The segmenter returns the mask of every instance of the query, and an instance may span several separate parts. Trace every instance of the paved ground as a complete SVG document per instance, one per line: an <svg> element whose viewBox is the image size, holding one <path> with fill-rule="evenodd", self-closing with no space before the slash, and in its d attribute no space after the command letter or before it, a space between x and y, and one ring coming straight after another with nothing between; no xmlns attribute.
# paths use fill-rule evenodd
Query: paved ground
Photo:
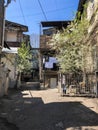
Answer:
<svg viewBox="0 0 98 130"><path fill-rule="evenodd" d="M61 97L60 94L57 89L39 90L35 90L33 86L29 85L26 89L26 86L22 91L18 90L20 91L11 90L8 97L4 97L0 99L0 130L98 130L98 99L94 98L73 97Z"/></svg>

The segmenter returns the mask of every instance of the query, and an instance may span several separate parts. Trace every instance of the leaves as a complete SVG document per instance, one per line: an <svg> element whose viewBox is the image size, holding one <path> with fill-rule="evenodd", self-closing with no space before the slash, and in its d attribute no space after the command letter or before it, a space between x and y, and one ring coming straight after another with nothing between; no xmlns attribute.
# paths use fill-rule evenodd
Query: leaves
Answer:
<svg viewBox="0 0 98 130"><path fill-rule="evenodd" d="M61 70L64 72L68 73L69 72L77 72L82 70L83 72L85 65L86 67L86 54L88 51L88 47L85 43L87 34L88 34L88 31L89 23L85 16L84 18L84 13L80 20L80 13L79 16L73 21L71 23L67 28L62 31L64 32L58 32L57 34L53 35L52 39L50 43L52 43L53 47L57 50L57 56Z"/></svg>
<svg viewBox="0 0 98 130"><path fill-rule="evenodd" d="M22 43L20 48L18 50L17 65L18 63L18 70L21 72L29 70L31 68L31 64L29 60L30 60L32 56L30 52L29 46L27 47L25 43Z"/></svg>

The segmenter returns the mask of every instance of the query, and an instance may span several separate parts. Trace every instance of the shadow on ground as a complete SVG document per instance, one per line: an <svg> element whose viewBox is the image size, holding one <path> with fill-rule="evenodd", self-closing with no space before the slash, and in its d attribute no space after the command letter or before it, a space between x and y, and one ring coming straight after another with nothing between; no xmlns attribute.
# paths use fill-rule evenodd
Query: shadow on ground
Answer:
<svg viewBox="0 0 98 130"><path fill-rule="evenodd" d="M18 130L18 128L15 124L8 122L9 121L5 118L0 117L0 130Z"/></svg>
<svg viewBox="0 0 98 130"><path fill-rule="evenodd" d="M81 102L55 102L44 104L43 100L39 97L36 98L32 96L33 97L27 97L23 98L24 94L21 93L21 91L14 91L14 94L10 95L10 99L12 100L6 99L2 99L3 103L3 108L0 112L0 123L4 123L8 128L9 129L2 129L4 130L18 130L19 127L19 130L67 130L67 128L72 128L70 127L74 128L70 130L82 130L82 128L83 126L88 127L98 126L98 114L92 111L88 108L84 106ZM84 130L94 130L96 129L91 129L87 128ZM1 114L3 113L6 113L6 115ZM8 122L12 122L10 123L8 125ZM6 119L5 120L5 121L2 120ZM26 93L25 95L27 96ZM1 128L0 130L2 130ZM14 128L15 126L15 129Z"/></svg>
<svg viewBox="0 0 98 130"><path fill-rule="evenodd" d="M22 84L21 89L22 90L40 90L40 83L38 82L26 82Z"/></svg>

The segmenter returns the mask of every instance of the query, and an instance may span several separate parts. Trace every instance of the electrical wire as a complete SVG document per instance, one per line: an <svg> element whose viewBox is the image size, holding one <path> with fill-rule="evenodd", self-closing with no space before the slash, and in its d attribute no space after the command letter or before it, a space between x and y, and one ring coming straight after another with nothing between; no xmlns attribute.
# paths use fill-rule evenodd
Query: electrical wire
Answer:
<svg viewBox="0 0 98 130"><path fill-rule="evenodd" d="M71 6L66 8L64 8L56 9L48 11L46 11L47 15L49 13L53 13L59 11L65 10L70 8L70 9L74 7L76 5ZM41 12L33 14L29 14L25 15L26 17L33 16L41 15ZM18 17L24 17L22 16L12 16L13 18ZM11 17L10 16L10 18L11 18Z"/></svg>
<svg viewBox="0 0 98 130"><path fill-rule="evenodd" d="M27 25L25 17L23 11L20 0L19 0L19 4L22 15L25 25Z"/></svg>
<svg viewBox="0 0 98 130"><path fill-rule="evenodd" d="M48 22L47 17L44 11L41 3L40 0L38 0L38 2L42 11L43 14L46 20L46 22L47 20Z"/></svg>

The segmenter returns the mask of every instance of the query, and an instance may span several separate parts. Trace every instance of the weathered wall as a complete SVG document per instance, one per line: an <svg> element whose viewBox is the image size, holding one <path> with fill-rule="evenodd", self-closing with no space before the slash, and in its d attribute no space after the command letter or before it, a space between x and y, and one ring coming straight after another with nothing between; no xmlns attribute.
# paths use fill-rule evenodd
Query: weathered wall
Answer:
<svg viewBox="0 0 98 130"><path fill-rule="evenodd" d="M10 79L9 83L10 81L9 87L12 88L13 88L16 82L16 54L6 54L5 53L6 57L4 57L0 60L4 63L5 63L10 71L9 76L9 81Z"/></svg>
<svg viewBox="0 0 98 130"><path fill-rule="evenodd" d="M96 46L98 46L98 0L88 0L87 9L87 18L89 21L89 26L88 30L87 43L89 46L89 50L87 54L87 65L89 69L91 68L90 72L92 72L96 71L97 67L98 69L97 65L98 53L97 55L98 51L98 50Z"/></svg>
<svg viewBox="0 0 98 130"><path fill-rule="evenodd" d="M88 66L87 67L92 69L88 72L91 72L93 77L91 79L91 75L88 75L88 85L92 87L90 88L93 88L93 90L97 97L98 95L98 86L96 85L97 83L96 77L96 73L98 70L98 0L88 0L87 11L87 18L89 21L89 26L88 30L87 43L89 46L89 50L87 54L87 62Z"/></svg>
<svg viewBox="0 0 98 130"><path fill-rule="evenodd" d="M3 64L0 64L0 97L4 95L7 95L8 94L9 80L9 71L7 67Z"/></svg>
<svg viewBox="0 0 98 130"><path fill-rule="evenodd" d="M98 0L88 0L87 15L87 17L90 21L91 19L95 13L96 11L97 9L98 11Z"/></svg>

